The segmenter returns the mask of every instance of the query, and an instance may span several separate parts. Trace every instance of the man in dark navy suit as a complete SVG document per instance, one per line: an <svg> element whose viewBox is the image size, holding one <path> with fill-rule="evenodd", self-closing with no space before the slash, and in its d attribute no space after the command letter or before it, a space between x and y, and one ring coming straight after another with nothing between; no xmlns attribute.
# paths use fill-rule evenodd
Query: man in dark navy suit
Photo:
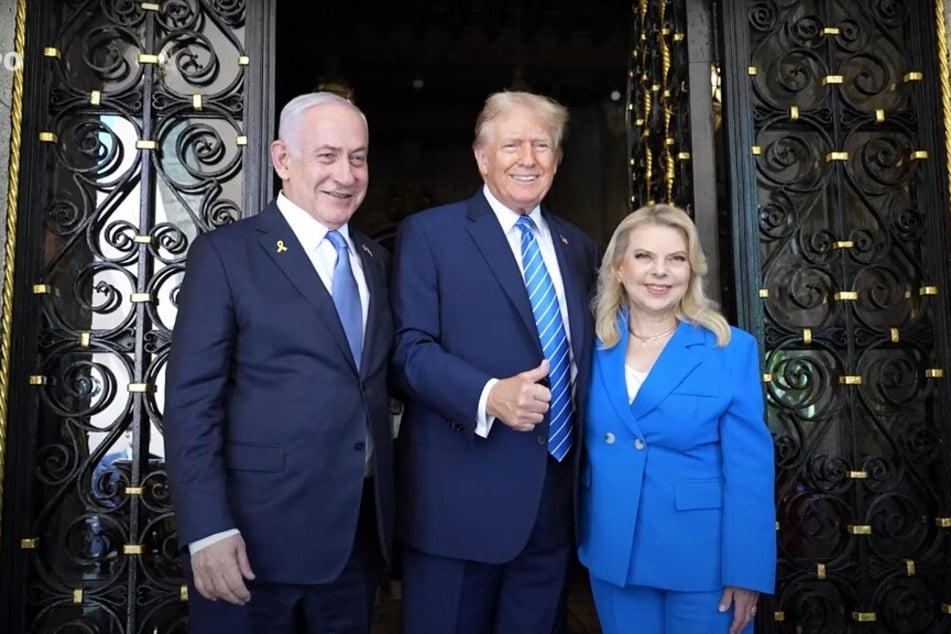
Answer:
<svg viewBox="0 0 951 634"><path fill-rule="evenodd" d="M405 634L550 634L562 624L564 590L573 546L573 493L581 433L580 408L588 378L593 337L588 300L597 267L595 243L574 226L554 216L541 205L559 165L567 109L549 99L522 91L491 95L479 117L473 149L485 185L471 199L418 213L403 222L396 243L393 295L397 336L395 366L408 400L400 435L400 535L406 546L402 556Z"/></svg>
<svg viewBox="0 0 951 634"><path fill-rule="evenodd" d="M279 137L271 146L272 165L282 181L282 193L260 214L198 237L190 249L168 364L164 423L169 480L190 582L190 629L191 633L369 633L380 556L389 554L393 521L392 442L387 385L387 371L393 331L387 291L387 254L380 246L347 224L366 195L368 130L364 115L350 102L327 92L297 96L282 110Z"/></svg>

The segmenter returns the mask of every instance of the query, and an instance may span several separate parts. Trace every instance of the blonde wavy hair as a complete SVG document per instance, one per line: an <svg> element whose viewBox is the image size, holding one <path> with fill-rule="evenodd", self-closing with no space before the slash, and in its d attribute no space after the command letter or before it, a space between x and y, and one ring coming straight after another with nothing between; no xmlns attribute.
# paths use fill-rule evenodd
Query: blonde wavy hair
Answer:
<svg viewBox="0 0 951 634"><path fill-rule="evenodd" d="M677 319L708 329L716 335L718 348L729 344L731 333L729 325L712 300L706 297L703 288L704 277L707 272L706 258L703 252L696 227L691 219L682 209L669 205L661 204L641 208L626 216L616 228L603 257L598 276L597 290L592 302L595 318L596 333L605 348L611 348L619 342L620 336L617 325L618 315L627 305L627 295L618 277L618 271L622 261L628 250L632 232L644 225L655 225L669 227L679 230L686 237L691 276L687 291L677 307Z"/></svg>

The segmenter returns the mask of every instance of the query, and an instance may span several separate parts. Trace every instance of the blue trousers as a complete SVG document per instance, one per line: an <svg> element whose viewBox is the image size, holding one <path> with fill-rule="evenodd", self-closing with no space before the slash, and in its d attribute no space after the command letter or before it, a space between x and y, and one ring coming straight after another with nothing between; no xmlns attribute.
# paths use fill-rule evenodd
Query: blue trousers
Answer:
<svg viewBox="0 0 951 634"><path fill-rule="evenodd" d="M591 587L603 634L727 634L733 619L733 608L722 614L717 610L723 591L707 592L678 592L640 586L630 586L620 587L591 576ZM753 634L753 623L743 629L743 634Z"/></svg>

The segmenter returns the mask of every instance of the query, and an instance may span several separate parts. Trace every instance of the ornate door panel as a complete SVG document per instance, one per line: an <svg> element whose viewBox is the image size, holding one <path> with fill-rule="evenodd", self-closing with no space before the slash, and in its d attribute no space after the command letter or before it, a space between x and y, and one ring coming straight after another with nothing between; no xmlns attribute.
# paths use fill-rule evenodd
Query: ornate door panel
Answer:
<svg viewBox="0 0 951 634"><path fill-rule="evenodd" d="M950 607L948 539L950 518L947 437L951 412L949 384L948 173L940 106L949 71L935 61L943 58L943 3L854 0L721 2L726 127L734 236L734 256L741 324L762 336L769 425L776 439L779 565L776 595L761 613L762 632L948 632Z"/></svg>
<svg viewBox="0 0 951 634"><path fill-rule="evenodd" d="M177 555L178 546L164 469L161 414L164 367L186 252L193 237L258 209L271 180L260 159L270 133L263 125L269 106L264 74L266 46L271 3L236 0L168 0L157 2L51 0L31 3L26 15L27 67L21 135L23 142L15 244L14 328L6 343L3 372L9 380L7 463L3 531L3 621L10 632L184 632L187 596Z"/></svg>

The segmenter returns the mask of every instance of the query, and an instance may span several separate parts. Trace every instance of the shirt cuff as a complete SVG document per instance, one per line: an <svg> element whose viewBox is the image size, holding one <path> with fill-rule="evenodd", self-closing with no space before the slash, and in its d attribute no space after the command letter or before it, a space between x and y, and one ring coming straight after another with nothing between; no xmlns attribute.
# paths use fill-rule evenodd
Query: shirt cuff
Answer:
<svg viewBox="0 0 951 634"><path fill-rule="evenodd" d="M233 535L240 534L239 530L235 528L219 532L193 542L188 545L189 551L192 556L202 549L227 538Z"/></svg>
<svg viewBox="0 0 951 634"><path fill-rule="evenodd" d="M486 411L488 398L490 392L494 386L500 380L493 378L487 382L482 391L478 405L478 409L475 430L475 434L483 438L487 438L489 433L496 418L495 416L488 416Z"/></svg>

